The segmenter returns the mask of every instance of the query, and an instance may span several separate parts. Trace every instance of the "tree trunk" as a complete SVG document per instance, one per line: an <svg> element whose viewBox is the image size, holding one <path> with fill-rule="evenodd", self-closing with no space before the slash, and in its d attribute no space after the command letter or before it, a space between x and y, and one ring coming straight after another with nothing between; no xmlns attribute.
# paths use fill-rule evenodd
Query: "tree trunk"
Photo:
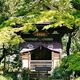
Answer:
<svg viewBox="0 0 80 80"><path fill-rule="evenodd" d="M6 53L4 51L4 73L6 70Z"/></svg>
<svg viewBox="0 0 80 80"><path fill-rule="evenodd" d="M4 57L4 53L0 58L0 63Z"/></svg>
<svg viewBox="0 0 80 80"><path fill-rule="evenodd" d="M71 55L70 54L70 50L71 44L71 40L72 36L71 38L71 32L68 38L67 47L66 48L67 56Z"/></svg>

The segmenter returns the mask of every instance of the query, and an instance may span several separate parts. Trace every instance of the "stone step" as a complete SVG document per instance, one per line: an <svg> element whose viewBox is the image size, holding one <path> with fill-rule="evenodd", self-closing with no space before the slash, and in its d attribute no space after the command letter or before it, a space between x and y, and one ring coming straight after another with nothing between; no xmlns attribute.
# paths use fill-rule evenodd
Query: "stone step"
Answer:
<svg viewBox="0 0 80 80"><path fill-rule="evenodd" d="M45 72L32 72L30 75L30 80L39 80L40 79L47 80L47 79L50 74L49 74Z"/></svg>

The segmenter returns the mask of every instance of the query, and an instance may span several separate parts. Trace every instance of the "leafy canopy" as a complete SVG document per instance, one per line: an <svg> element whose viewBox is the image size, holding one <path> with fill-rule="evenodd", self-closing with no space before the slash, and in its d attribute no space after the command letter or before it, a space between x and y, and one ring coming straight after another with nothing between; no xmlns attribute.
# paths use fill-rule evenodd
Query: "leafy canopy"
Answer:
<svg viewBox="0 0 80 80"><path fill-rule="evenodd" d="M61 0L57 1L53 0L54 1L50 0L48 0L44 1L46 0L41 1L39 0L35 1L31 0L15 0L17 1L11 0L8 1L6 0L2 1L1 3L5 4L5 6L3 5L0 7L1 8L4 9L1 7L3 6L7 8L3 8L6 10L9 10L7 11L9 15L10 14L9 18L8 20L3 22L0 26L0 31L1 33L0 35L6 33L6 35L9 35L9 37L4 36L6 37L2 37L4 38L3 39L7 38L9 39L5 39L8 40L12 39L12 35L14 35L18 36L14 33L17 32L21 31L26 32L28 32L30 30L36 30L36 26L32 24L38 23L42 23L49 22L51 23L47 26L44 26L43 30L44 29L48 29L54 27L60 27L64 26L69 28L70 29L71 29L75 26L73 25L78 26L80 26L80 18L76 17L73 13L75 11L72 7L70 1L72 0L65 1L67 0ZM8 31L8 27L10 32L11 30L12 34L11 36L8 32L5 32ZM3 41L5 42L5 40L3 40L2 39L2 38L0 38L0 42L1 40L3 44ZM5 28L4 31L5 30L3 33L2 29L3 31L3 28ZM4 12L6 11L2 10L2 12ZM19 16L20 17L15 17L15 16ZM8 16L6 13L4 14ZM23 14L23 16L20 15ZM6 41L8 42L9 42L11 41ZM3 2L5 1L5 3Z"/></svg>

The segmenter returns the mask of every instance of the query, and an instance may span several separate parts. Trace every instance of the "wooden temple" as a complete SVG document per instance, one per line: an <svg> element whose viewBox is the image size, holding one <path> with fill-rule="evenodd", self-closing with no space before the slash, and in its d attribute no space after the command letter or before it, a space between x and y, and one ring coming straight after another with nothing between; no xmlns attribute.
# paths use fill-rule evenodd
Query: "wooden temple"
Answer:
<svg viewBox="0 0 80 80"><path fill-rule="evenodd" d="M22 68L26 68L25 67L30 69L32 71L51 71L53 70L60 65L61 57L62 50L62 46L61 39L64 34L64 33L66 29L64 27L62 28L63 27L54 28L50 28L47 30L42 30L42 29L45 25L49 25L49 23L43 23L39 24L35 24L37 27L38 31L29 31L28 33L20 32L16 34L21 35L21 37L26 41L22 43L21 42L20 47L21 51L20 52L22 63ZM63 31L63 32L61 31L62 29Z"/></svg>

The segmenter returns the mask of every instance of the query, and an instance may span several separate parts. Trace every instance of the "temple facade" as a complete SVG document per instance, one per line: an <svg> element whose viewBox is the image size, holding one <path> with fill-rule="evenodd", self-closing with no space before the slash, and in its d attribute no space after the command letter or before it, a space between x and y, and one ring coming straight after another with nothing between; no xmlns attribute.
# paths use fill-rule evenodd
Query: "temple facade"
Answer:
<svg viewBox="0 0 80 80"><path fill-rule="evenodd" d="M43 70L41 69L46 69L47 70L48 69L50 71L54 69L56 68L54 67L58 67L60 65L61 55L62 49L61 48L61 44L58 42L25 42L23 43L22 44L22 48L20 52L21 56L22 64L22 68L26 67L27 68L28 68L32 71L36 71L38 69Z"/></svg>
<svg viewBox="0 0 80 80"><path fill-rule="evenodd" d="M20 32L21 37L24 39L24 42L20 44L20 53L22 64L22 68L26 68L25 67L30 69L32 71L52 71L57 67L60 65L61 57L62 49L61 36L63 36L59 34L61 33L57 33L59 32L55 30L55 31L51 29L47 30L41 30L41 28L46 24L42 24L38 25L38 32L36 31L34 31L26 33Z"/></svg>

